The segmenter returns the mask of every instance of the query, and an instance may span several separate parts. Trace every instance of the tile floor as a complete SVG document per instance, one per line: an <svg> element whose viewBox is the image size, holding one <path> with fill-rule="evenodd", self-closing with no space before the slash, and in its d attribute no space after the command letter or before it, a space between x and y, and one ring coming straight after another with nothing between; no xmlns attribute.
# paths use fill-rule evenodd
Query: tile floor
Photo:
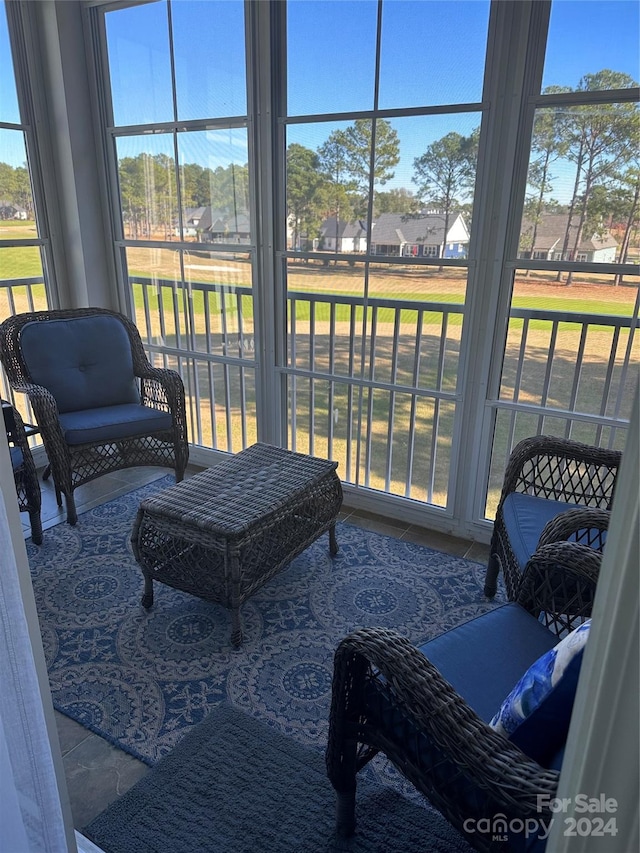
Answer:
<svg viewBox="0 0 640 853"><path fill-rule="evenodd" d="M125 792L150 769L143 763L117 748L56 710L58 733L75 827L81 829L114 800ZM378 532L404 539L455 555L483 562L488 558L488 546L477 542L472 542L363 511L344 506L338 519ZM107 475L77 489L75 494L78 514L115 498L137 487L167 474L165 469L138 468ZM52 481L41 482L43 503L42 516L44 530L65 521L65 509L57 507ZM27 514L21 516L26 536L30 533ZM199 470L191 467L186 476Z"/></svg>

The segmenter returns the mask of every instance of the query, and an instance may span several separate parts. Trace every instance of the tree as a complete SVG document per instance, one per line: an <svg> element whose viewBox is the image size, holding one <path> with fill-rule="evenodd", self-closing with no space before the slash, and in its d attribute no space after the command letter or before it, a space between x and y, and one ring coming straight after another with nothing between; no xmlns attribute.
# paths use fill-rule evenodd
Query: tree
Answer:
<svg viewBox="0 0 640 853"><path fill-rule="evenodd" d="M334 216L336 223L336 252L337 252L340 216L347 220L352 214L352 206L351 195L356 191L356 185L352 179L348 163L345 131L337 130L332 132L328 138L318 150L321 170L326 179L321 192L325 217Z"/></svg>
<svg viewBox="0 0 640 853"><path fill-rule="evenodd" d="M119 160L118 166L121 208L124 223L129 225L129 238L137 239L141 236L140 231L145 209L145 189L144 180L143 155L141 154L136 157L126 157Z"/></svg>
<svg viewBox="0 0 640 853"><path fill-rule="evenodd" d="M640 156L635 156L625 171L615 176L615 181L605 186L595 187L588 205L586 228L591 232L601 234L606 230L613 229L618 233L623 232L617 258L618 263L623 264L627 262L632 238L638 231L639 225L638 214L640 210ZM618 272L614 279L614 285L620 285L624 279Z"/></svg>
<svg viewBox="0 0 640 853"><path fill-rule="evenodd" d="M626 217L624 231L618 261L622 264L626 263L633 232L637 236L639 224L638 219L638 214L640 207L640 163L636 157L635 165L626 171L621 177L622 186L620 204L623 215L626 207ZM613 284L620 285L623 279L622 274L616 274Z"/></svg>
<svg viewBox="0 0 640 853"><path fill-rule="evenodd" d="M23 207L29 220L34 218L33 200L29 173L26 165L14 167L4 162L0 162L0 200L8 201L19 207Z"/></svg>
<svg viewBox="0 0 640 853"><path fill-rule="evenodd" d="M358 119L344 131L343 142L345 146L347 170L359 197L356 206L356 214L363 219L367 215L371 168L371 152L373 141L371 119ZM397 133L387 120L381 119L376 121L375 136L375 147L373 159L373 191L378 186L385 184L394 177L394 169L400 160L399 149L399 139Z"/></svg>
<svg viewBox="0 0 640 853"><path fill-rule="evenodd" d="M608 103L596 105L591 104L574 107L567 111L566 158L576 164L576 175L563 246L563 259L575 260L579 246L583 238L589 202L596 185L611 181L616 172L632 157L637 146L639 117L634 103ZM594 74L585 74L575 91L597 91L628 88L638 84L627 74L605 69ZM567 285L572 284L572 272L567 277ZM562 274L558 272L557 281L562 280ZM572 223L577 216L577 224Z"/></svg>
<svg viewBox="0 0 640 853"><path fill-rule="evenodd" d="M534 124L531 147L531 156L527 179L527 183L535 191L525 204L525 214L532 224L531 234L523 238L530 240L530 249L532 258L536 245L538 227L546 207L545 197L552 187L553 176L551 172L551 165L565 154L567 146L565 138L566 122L563 107L552 107L539 111ZM548 86L542 94L556 94L570 91L570 87ZM530 271L525 273L528 277Z"/></svg>
<svg viewBox="0 0 640 853"><path fill-rule="evenodd" d="M208 199L207 204L211 204L212 208L236 215L240 212L246 212L249 208L249 179L248 164L241 165L232 163L226 167L219 166L214 171L207 169L209 179L208 184Z"/></svg>
<svg viewBox="0 0 640 853"><path fill-rule="evenodd" d="M293 230L293 248L299 248L301 235L313 236L317 231L321 221L322 189L324 181L321 171L321 161L317 153L297 143L293 143L288 146L286 157L287 183L287 218Z"/></svg>
<svg viewBox="0 0 640 853"><path fill-rule="evenodd" d="M422 155L414 160L414 175L412 181L417 184L419 196L442 209L444 217L444 231L443 242L439 249L439 257L443 257L452 211L459 206L461 200L472 194L477 156L479 131L475 129L467 138L456 132L452 132L432 143Z"/></svg>
<svg viewBox="0 0 640 853"><path fill-rule="evenodd" d="M28 219L34 219L35 215L31 183L28 169L26 166L16 167L14 174L14 194L13 199L16 203L24 208Z"/></svg>
<svg viewBox="0 0 640 853"><path fill-rule="evenodd" d="M368 119L359 119L344 129L333 131L327 140L318 150L322 168L334 190L328 194L333 198L331 215L336 215L336 228L341 214L344 222L347 207L351 209L352 214L360 218L367 217L370 186L376 187L385 184L394 177L394 169L400 159L398 134L389 122L383 119L377 120L375 131L375 148L372 159L373 133L372 121Z"/></svg>
<svg viewBox="0 0 640 853"><path fill-rule="evenodd" d="M420 206L419 199L411 191L403 187L393 189L386 191L376 192L374 202L374 215L379 215L383 213L416 214Z"/></svg>
<svg viewBox="0 0 640 853"><path fill-rule="evenodd" d="M180 169L182 201L183 208L197 208L209 204L208 187L211 170L203 168L201 165L195 163L183 164Z"/></svg>

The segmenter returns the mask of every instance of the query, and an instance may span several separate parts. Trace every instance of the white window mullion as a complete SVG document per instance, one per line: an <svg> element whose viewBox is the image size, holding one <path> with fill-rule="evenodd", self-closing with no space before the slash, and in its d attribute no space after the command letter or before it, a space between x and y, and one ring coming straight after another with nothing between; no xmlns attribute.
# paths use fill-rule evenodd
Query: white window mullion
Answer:
<svg viewBox="0 0 640 853"><path fill-rule="evenodd" d="M284 159L283 128L279 128L276 120L279 108L286 100L284 19L286 12L283 4L246 2L248 106L249 126L249 152L253 165L252 219L257 249L253 275L254 311L256 331L256 396L258 435L260 440L287 446L287 378L276 368L286 364L286 307L282 264L278 257L280 223L284 221Z"/></svg>
<svg viewBox="0 0 640 853"><path fill-rule="evenodd" d="M462 381L464 410L456 420L452 472L455 478L453 515L460 519L463 531L473 536L483 528L484 500L493 435L494 413L486 409L486 400L497 393L509 313L512 272L504 267L506 259L515 256L519 234L518 227L524 198L533 110L527 100L529 94L540 90L546 38L551 4L546 1L493 3L491 20L483 101L491 104L483 119L477 178L473 231L469 250L470 272L468 307L462 342ZM470 472L474 472L475 488L469 488Z"/></svg>

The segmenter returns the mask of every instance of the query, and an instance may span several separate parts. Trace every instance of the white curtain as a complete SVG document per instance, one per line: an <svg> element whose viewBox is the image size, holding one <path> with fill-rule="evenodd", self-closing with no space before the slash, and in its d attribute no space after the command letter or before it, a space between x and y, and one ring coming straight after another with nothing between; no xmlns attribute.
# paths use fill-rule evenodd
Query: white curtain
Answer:
<svg viewBox="0 0 640 853"><path fill-rule="evenodd" d="M32 590L27 576L28 568L6 439L3 431L0 437L0 768L0 851L8 853L65 853L76 848L71 833L71 842L65 830L65 825L43 703L51 704L45 672L43 686L38 676L36 659L43 661L42 648L33 648L29 632L28 612L35 616Z"/></svg>

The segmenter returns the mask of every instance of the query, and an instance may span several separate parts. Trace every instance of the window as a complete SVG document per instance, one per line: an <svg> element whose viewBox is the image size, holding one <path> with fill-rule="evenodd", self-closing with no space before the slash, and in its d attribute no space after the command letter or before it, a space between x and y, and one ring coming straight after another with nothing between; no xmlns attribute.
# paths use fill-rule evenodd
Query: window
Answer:
<svg viewBox="0 0 640 853"><path fill-rule="evenodd" d="M491 515L498 488L494 476L518 438L544 429L617 446L622 441L637 358L637 222L632 181L637 114L635 81L637 14L628 2L615 7L626 27L620 42L602 26L606 3L516 3L389 0L292 0L276 3L160 1L91 9L94 20L104 16L104 131L113 162L114 244L128 298L152 358L181 370L188 391L192 441L204 450L236 451L261 435L300 451L333 458L354 501L373 495L396 513L467 531ZM587 153L590 130L611 125L616 133L601 132L597 150ZM589 65L595 55L613 77ZM525 63L524 83L515 72Z"/></svg>
<svg viewBox="0 0 640 853"><path fill-rule="evenodd" d="M38 201L41 196L37 152L34 136L30 96L26 85L17 86L23 77L14 75L9 23L11 15L14 45L21 39L20 12L18 4L8 5L0 0L0 279L0 320L20 312L45 309L48 305L49 242L47 238L46 221ZM13 396L2 376L2 396L6 398ZM25 415L24 398L18 398L17 403Z"/></svg>
<svg viewBox="0 0 640 853"><path fill-rule="evenodd" d="M455 393L467 276L465 252L458 253L455 267L438 264L461 207L472 210L480 129L489 13L489 2L430 3L428 16L423 2L309 2L290 0L286 5L286 112L279 116L286 133L287 220L294 231L326 235L317 255L309 252L303 265L284 244L288 329L287 359L277 367L287 382L289 446L338 459L341 478L356 489L366 488L447 508L452 436L457 412ZM362 263L348 257L349 245L336 239L361 224L364 232ZM335 68L349 85L334 86ZM457 60L461 50L465 56L464 69Z"/></svg>
<svg viewBox="0 0 640 853"><path fill-rule="evenodd" d="M132 311L154 362L180 370L186 383L191 443L214 449L238 451L257 439L253 284L254 251L246 83L244 4L240 0L160 2L116 9L105 13L106 43L104 47L111 97L108 107L113 117L108 132L116 153L118 181L113 193L117 195L116 248Z"/></svg>
<svg viewBox="0 0 640 853"><path fill-rule="evenodd" d="M638 330L639 305L638 276L640 213L638 202L638 155L640 148L640 114L638 110L639 6L629 2L557 2L552 4L541 87L529 93L532 127L526 194L521 219L518 251L508 260L505 281L511 288L511 306L504 353L501 357L500 388L495 402L494 465L497 471L504 470L505 450L525 436L547 432L593 444L622 449L640 361ZM490 488L489 507L498 500L499 475ZM512 260L533 258L525 268ZM616 33L608 25L615 15Z"/></svg>

